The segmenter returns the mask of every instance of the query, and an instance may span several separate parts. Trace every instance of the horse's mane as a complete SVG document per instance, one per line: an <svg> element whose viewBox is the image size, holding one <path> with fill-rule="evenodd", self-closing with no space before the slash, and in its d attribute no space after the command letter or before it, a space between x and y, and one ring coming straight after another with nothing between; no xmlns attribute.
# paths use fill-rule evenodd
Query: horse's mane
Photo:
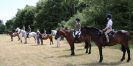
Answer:
<svg viewBox="0 0 133 66"><path fill-rule="evenodd" d="M90 27L86 26L88 27L83 27L85 28L87 32L91 33L93 35L101 35L102 34L101 30L97 29L99 28L94 27Z"/></svg>

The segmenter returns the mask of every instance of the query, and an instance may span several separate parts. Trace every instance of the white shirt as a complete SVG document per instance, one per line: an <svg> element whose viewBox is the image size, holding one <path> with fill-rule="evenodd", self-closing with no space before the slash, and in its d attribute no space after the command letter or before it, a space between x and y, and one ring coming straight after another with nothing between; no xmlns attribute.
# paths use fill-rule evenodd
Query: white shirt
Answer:
<svg viewBox="0 0 133 66"><path fill-rule="evenodd" d="M112 25L113 23L111 19L109 19L107 24L106 27L107 28L112 29Z"/></svg>

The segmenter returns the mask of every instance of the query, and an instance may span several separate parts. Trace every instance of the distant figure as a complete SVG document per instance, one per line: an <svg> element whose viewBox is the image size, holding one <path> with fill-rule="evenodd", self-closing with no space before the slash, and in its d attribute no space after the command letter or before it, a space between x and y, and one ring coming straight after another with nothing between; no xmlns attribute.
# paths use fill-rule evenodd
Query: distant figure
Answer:
<svg viewBox="0 0 133 66"><path fill-rule="evenodd" d="M28 26L27 34L27 38L29 38L29 33L31 32L31 28L29 24Z"/></svg>
<svg viewBox="0 0 133 66"><path fill-rule="evenodd" d="M25 30L25 27L24 24L22 29Z"/></svg>

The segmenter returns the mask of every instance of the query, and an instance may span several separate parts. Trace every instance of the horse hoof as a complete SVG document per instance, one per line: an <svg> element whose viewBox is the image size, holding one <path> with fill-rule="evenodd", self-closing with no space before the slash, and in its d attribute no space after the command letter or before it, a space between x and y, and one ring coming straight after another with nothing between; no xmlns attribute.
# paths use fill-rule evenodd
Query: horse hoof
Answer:
<svg viewBox="0 0 133 66"><path fill-rule="evenodd" d="M87 52L86 52L84 53L89 53Z"/></svg>
<svg viewBox="0 0 133 66"><path fill-rule="evenodd" d="M90 54L91 54L91 52L87 53Z"/></svg>
<svg viewBox="0 0 133 66"><path fill-rule="evenodd" d="M123 59L122 57L121 62L126 59L124 57Z"/></svg>
<svg viewBox="0 0 133 66"><path fill-rule="evenodd" d="M99 63L102 63L102 60L99 60Z"/></svg>
<svg viewBox="0 0 133 66"><path fill-rule="evenodd" d="M71 54L71 56L74 56L76 54Z"/></svg>
<svg viewBox="0 0 133 66"><path fill-rule="evenodd" d="M132 59L128 59L127 62L128 62Z"/></svg>
<svg viewBox="0 0 133 66"><path fill-rule="evenodd" d="M103 59L104 58L100 58L99 63L102 63Z"/></svg>

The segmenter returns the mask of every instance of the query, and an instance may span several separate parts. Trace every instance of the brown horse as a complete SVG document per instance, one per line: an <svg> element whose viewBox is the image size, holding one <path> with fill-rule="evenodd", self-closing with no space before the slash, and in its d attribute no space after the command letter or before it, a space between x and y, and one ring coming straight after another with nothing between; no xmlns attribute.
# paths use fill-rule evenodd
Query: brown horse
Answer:
<svg viewBox="0 0 133 66"><path fill-rule="evenodd" d="M50 45L53 44L53 38L52 34L40 34L41 42L41 44L43 44L43 40L45 40L49 39L50 41Z"/></svg>
<svg viewBox="0 0 133 66"><path fill-rule="evenodd" d="M18 37L18 42L20 39L19 34L16 32L8 32L9 36L10 34L11 40L12 41L13 41L13 37L17 37L16 36Z"/></svg>
<svg viewBox="0 0 133 66"><path fill-rule="evenodd" d="M70 46L71 50L71 55L75 55L74 49L75 49L74 43L77 43L75 40L75 37L74 39L73 34L74 30L64 29L61 29L57 30L57 32L55 36L55 39L59 38L62 34L66 39ZM91 51L91 46L88 46L92 44L87 44L91 42L85 42L85 45L86 53L88 53L88 47L90 47L89 52L90 55ZM78 43L84 41L82 39L82 37L81 35L78 41L80 41Z"/></svg>
<svg viewBox="0 0 133 66"><path fill-rule="evenodd" d="M125 58L125 53L127 50L128 57L127 62L129 62L131 60L130 55L130 50L128 46L129 36L129 32L121 30L120 31L112 32L110 36L109 34L110 39L109 37L110 42L108 43L106 42L106 38L104 32L99 30L99 29L92 27L85 27L81 28L82 35L84 40L87 41L91 41L91 40L95 42L95 43L98 47L100 56L100 58L99 62L102 62L103 58L102 49L103 46L112 46L118 44L120 44L122 46L121 50L122 48L123 55L121 59L122 62ZM90 38L92 39L89 39Z"/></svg>

